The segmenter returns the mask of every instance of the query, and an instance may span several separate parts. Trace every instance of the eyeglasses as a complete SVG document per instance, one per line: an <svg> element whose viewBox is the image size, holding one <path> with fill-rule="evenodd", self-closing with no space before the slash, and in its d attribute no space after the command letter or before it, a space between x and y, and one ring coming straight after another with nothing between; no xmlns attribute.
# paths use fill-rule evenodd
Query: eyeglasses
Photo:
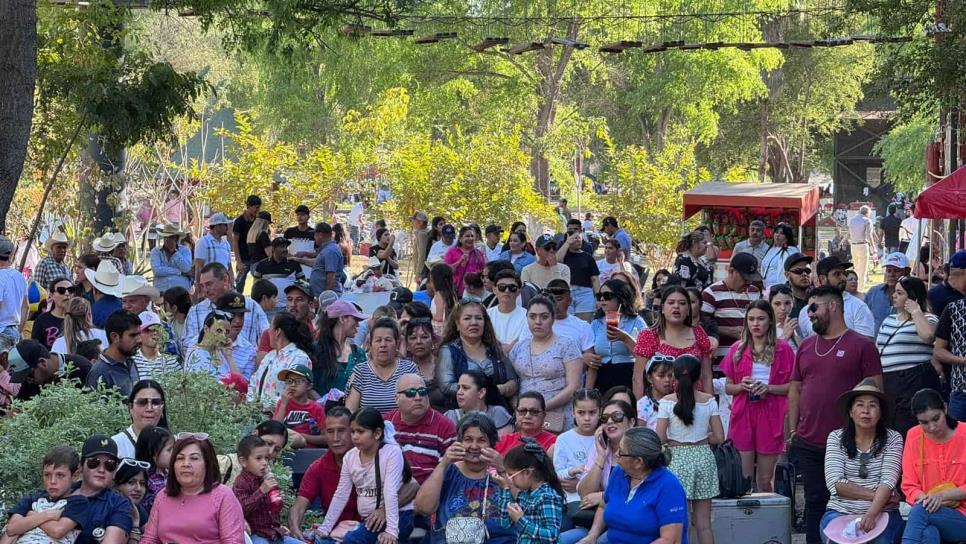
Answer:
<svg viewBox="0 0 966 544"><path fill-rule="evenodd" d="M138 398L133 401L133 405L144 408L150 404L151 406L158 407L162 406L166 403L163 399L159 398Z"/></svg>
<svg viewBox="0 0 966 544"><path fill-rule="evenodd" d="M525 416L532 415L537 416L543 413L543 409L530 408L532 409L524 408L518 408L516 411L518 415Z"/></svg>
<svg viewBox="0 0 966 544"><path fill-rule="evenodd" d="M820 305L826 305L830 303L830 301L826 301L822 302L814 302L808 305L807 309L808 313L816 313Z"/></svg>
<svg viewBox="0 0 966 544"><path fill-rule="evenodd" d="M285 384L287 385L291 385L295 386L303 384L308 382L307 378L301 377L297 377L299 378L289 378L285 380Z"/></svg>
<svg viewBox="0 0 966 544"><path fill-rule="evenodd" d="M789 270L790 273L798 275L807 275L811 274L811 269L807 268L797 268L799 269L795 269Z"/></svg>
<svg viewBox="0 0 966 544"><path fill-rule="evenodd" d="M868 464L871 459L871 453L866 452L859 455L860 466L859 467L859 478L868 478Z"/></svg>
<svg viewBox="0 0 966 544"><path fill-rule="evenodd" d="M616 297L613 292L598 292L595 298L599 301L608 301L612 300Z"/></svg>
<svg viewBox="0 0 966 544"><path fill-rule="evenodd" d="M91 457L86 460L86 465L88 469L92 470L96 470L103 465L104 469L109 472L113 472L117 469L118 465L118 461L114 459L101 460L95 457Z"/></svg>
<svg viewBox="0 0 966 544"><path fill-rule="evenodd" d="M200 441L206 441L210 436L206 433L196 432L197 433L187 432L182 432L175 435L175 440L194 439Z"/></svg>
<svg viewBox="0 0 966 544"><path fill-rule="evenodd" d="M626 417L623 412L615 412L608 414L604 414L600 416L600 424L607 424L609 420L615 423L620 423L624 421Z"/></svg>
<svg viewBox="0 0 966 544"><path fill-rule="evenodd" d="M69 294L67 293L73 294L76 290L76 286L71 285L67 287L60 286L62 287L56 287L54 290L57 294L62 295Z"/></svg>
<svg viewBox="0 0 966 544"><path fill-rule="evenodd" d="M149 462L128 458L124 458L120 460L119 466L126 466L124 465L132 466L146 470L148 470L151 468L151 464Z"/></svg>
<svg viewBox="0 0 966 544"><path fill-rule="evenodd" d="M507 480L511 480L518 475L522 473L533 469L527 468L526 468L513 473L508 475Z"/></svg>
<svg viewBox="0 0 966 544"><path fill-rule="evenodd" d="M418 395L422 397L426 397L429 393L429 387L420 387L418 388L410 388L403 390L397 392L397 394L402 394L409 398L414 398Z"/></svg>
<svg viewBox="0 0 966 544"><path fill-rule="evenodd" d="M496 287L498 291L502 292L506 292L508 291L512 293L519 291L520 287L515 284L497 284Z"/></svg>

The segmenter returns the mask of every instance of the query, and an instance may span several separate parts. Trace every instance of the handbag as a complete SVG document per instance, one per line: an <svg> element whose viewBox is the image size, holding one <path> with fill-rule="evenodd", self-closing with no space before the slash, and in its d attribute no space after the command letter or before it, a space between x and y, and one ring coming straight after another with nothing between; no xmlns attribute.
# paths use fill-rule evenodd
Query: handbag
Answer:
<svg viewBox="0 0 966 544"><path fill-rule="evenodd" d="M449 544L484 544L488 538L488 532L485 523L486 511L488 500L488 493L490 477L488 472L485 483L484 494L480 517L470 516L459 516L450 518L447 522L445 528L445 541Z"/></svg>
<svg viewBox="0 0 966 544"><path fill-rule="evenodd" d="M563 409L546 412L544 426L546 430L555 434L561 434L565 429L565 415Z"/></svg>
<svg viewBox="0 0 966 544"><path fill-rule="evenodd" d="M926 491L927 494L932 494L959 487L951 482L943 482L933 486L933 487ZM920 433L920 474L924 476L924 435ZM961 501L955 500L947 500L942 503L942 506L956 510L960 507Z"/></svg>

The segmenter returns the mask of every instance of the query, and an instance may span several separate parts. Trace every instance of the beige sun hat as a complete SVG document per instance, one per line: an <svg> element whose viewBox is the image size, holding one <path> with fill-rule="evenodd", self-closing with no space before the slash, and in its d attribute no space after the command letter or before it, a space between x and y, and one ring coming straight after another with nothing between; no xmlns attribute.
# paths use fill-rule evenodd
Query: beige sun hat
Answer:
<svg viewBox="0 0 966 544"><path fill-rule="evenodd" d="M99 291L105 294L120 297L121 290L120 289L121 275L114 264L106 260L102 260L95 271L88 268L84 272L86 279Z"/></svg>
<svg viewBox="0 0 966 544"><path fill-rule="evenodd" d="M59 230L55 230L47 239L44 243L44 246L49 252L53 246L57 244L69 244L70 242L65 233Z"/></svg>
<svg viewBox="0 0 966 544"><path fill-rule="evenodd" d="M120 282L120 297L139 295L148 296L153 300L158 298L160 294L159 290L152 286L143 276L137 275L127 275L122 278Z"/></svg>

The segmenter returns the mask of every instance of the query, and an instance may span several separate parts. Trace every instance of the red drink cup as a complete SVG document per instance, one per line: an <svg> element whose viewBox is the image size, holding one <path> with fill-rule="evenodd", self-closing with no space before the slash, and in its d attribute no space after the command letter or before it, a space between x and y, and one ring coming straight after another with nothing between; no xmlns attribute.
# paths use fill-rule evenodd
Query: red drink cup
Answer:
<svg viewBox="0 0 966 544"><path fill-rule="evenodd" d="M605 315L606 323L607 327L619 327L620 319L620 313L615 310L607 311Z"/></svg>

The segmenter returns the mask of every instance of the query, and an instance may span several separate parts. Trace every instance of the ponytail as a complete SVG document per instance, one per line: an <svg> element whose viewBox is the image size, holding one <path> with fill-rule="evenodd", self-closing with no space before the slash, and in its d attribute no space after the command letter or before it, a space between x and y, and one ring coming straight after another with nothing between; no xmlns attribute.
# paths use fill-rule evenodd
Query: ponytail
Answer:
<svg viewBox="0 0 966 544"><path fill-rule="evenodd" d="M691 426L694 421L694 411L696 402L694 391L694 384L700 382L701 364L697 358L691 355L682 355L675 360L673 366L675 379L679 382L676 389L677 401L672 412L687 426Z"/></svg>
<svg viewBox="0 0 966 544"><path fill-rule="evenodd" d="M506 467L515 470L532 469L540 480L545 482L566 501L566 495L554 468L553 462L537 441L529 437L522 437L522 445L514 448L507 453L504 460Z"/></svg>

